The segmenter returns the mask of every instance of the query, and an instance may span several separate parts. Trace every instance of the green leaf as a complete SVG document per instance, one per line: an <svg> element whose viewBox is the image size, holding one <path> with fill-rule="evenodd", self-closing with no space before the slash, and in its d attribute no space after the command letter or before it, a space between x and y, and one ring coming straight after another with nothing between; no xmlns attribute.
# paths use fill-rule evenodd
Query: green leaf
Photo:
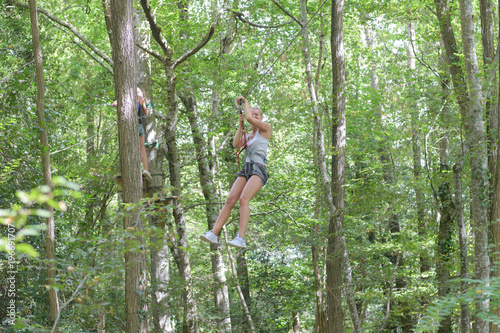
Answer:
<svg viewBox="0 0 500 333"><path fill-rule="evenodd" d="M22 244L16 244L16 250L17 252L26 254L32 257L38 257L39 255L39 253L34 249L32 245L24 243L20 243Z"/></svg>

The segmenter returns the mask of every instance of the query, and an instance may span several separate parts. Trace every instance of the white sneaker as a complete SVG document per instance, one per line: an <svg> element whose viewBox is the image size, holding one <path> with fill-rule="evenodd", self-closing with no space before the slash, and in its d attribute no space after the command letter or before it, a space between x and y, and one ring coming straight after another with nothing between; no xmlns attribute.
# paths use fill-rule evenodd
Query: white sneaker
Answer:
<svg viewBox="0 0 500 333"><path fill-rule="evenodd" d="M246 248L246 244L245 240L238 235L237 235L234 240L230 241L227 242L228 245L231 246L239 248Z"/></svg>
<svg viewBox="0 0 500 333"><path fill-rule="evenodd" d="M149 183L152 183L153 181L152 177L149 171L145 170L143 170L143 173L142 171L144 177L146 178Z"/></svg>
<svg viewBox="0 0 500 333"><path fill-rule="evenodd" d="M218 238L213 232L211 230L202 235L200 235L200 239L211 244L219 245Z"/></svg>

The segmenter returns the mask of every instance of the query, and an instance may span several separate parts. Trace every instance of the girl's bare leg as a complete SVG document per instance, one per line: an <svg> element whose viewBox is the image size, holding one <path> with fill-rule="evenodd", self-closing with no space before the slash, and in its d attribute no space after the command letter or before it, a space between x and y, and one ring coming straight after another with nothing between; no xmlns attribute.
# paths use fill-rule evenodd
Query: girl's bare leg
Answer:
<svg viewBox="0 0 500 333"><path fill-rule="evenodd" d="M145 146L145 136L141 136L140 138L139 136L140 144L140 155L144 170L149 171L148 166L147 154Z"/></svg>
<svg viewBox="0 0 500 333"><path fill-rule="evenodd" d="M232 209L237 202L247 182L245 177L239 176L233 184L227 199L223 208L220 213L212 230L216 236L220 231L229 218L231 213Z"/></svg>
<svg viewBox="0 0 500 333"><path fill-rule="evenodd" d="M240 217L239 232L239 236L244 239L249 220L250 211L249 208L249 203L252 198L256 195L263 186L261 178L256 175L252 175L244 187L239 199L240 205Z"/></svg>

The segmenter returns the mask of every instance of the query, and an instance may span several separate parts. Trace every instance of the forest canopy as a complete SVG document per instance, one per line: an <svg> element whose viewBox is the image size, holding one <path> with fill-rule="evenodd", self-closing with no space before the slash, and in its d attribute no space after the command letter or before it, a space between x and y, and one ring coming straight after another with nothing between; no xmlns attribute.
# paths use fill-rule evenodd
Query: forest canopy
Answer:
<svg viewBox="0 0 500 333"><path fill-rule="evenodd" d="M119 1L3 0L0 12L0 251L0 327L3 332L435 332L500 332L499 288L500 216L498 152L498 5L486 0L450 2L446 0L380 2L331 0L173 1L151 0ZM245 151L238 157L232 141L240 123L236 98L243 95L272 129L265 163L270 179L249 203L250 217L243 250L226 245L238 233L242 200L236 204L216 244L201 242L200 235L213 228L245 159ZM138 135L138 107L144 133L145 161L141 159ZM244 120L246 134L256 134L251 121ZM152 179L140 177L146 168Z"/></svg>

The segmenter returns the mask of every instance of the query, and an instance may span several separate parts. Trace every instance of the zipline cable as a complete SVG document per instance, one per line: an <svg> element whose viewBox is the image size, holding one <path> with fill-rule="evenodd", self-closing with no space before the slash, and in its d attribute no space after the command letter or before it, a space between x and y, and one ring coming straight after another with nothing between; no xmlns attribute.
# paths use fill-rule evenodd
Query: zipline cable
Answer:
<svg viewBox="0 0 500 333"><path fill-rule="evenodd" d="M247 94L243 95L246 99L267 74L273 67L275 64L287 50L295 41L297 38L308 25L310 21L314 18L323 6L328 0L325 0L316 11L312 17L306 22L300 30L286 47L275 60L264 73L260 76L259 80L255 83L247 93Z"/></svg>

